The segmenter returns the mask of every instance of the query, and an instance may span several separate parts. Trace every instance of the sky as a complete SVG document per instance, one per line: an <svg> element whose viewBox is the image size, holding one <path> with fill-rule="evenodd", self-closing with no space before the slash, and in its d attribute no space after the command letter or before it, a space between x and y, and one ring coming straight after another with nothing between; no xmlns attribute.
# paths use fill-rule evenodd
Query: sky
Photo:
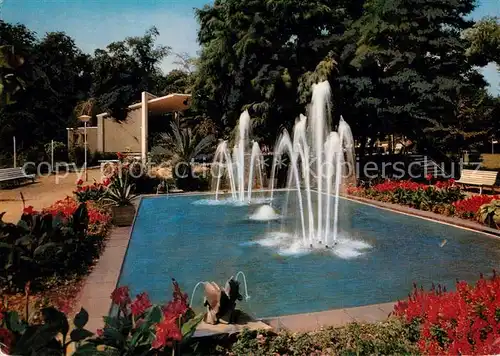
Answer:
<svg viewBox="0 0 500 356"><path fill-rule="evenodd" d="M175 53L187 52L194 57L197 53L199 46L196 39L198 25L194 15L194 8L200 8L213 0L0 0L0 18L7 22L22 23L42 37L46 32L57 31L63 31L73 38L78 46L85 52L91 53L97 48L103 48L111 42L121 40L128 36L139 36L144 34L147 29L154 25L161 32L157 43L171 47ZM478 0L478 6L472 15L475 20L485 16L500 16L500 0ZM500 96L500 76L495 65L491 64L482 70L485 77L490 84L490 92ZM162 68L166 72L176 67L173 57L168 57L162 64Z"/></svg>

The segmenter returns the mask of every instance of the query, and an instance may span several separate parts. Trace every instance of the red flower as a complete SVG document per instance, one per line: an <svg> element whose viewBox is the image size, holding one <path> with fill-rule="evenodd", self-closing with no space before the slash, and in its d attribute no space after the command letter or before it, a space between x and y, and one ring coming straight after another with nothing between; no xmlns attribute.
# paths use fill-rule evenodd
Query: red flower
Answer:
<svg viewBox="0 0 500 356"><path fill-rule="evenodd" d="M148 293L142 292L144 293L139 294L136 298L131 304L131 311L132 315L137 316L143 314L146 310L152 306L152 305L147 294Z"/></svg>
<svg viewBox="0 0 500 356"><path fill-rule="evenodd" d="M426 177L427 180L430 181L433 179L433 175L431 174L427 174Z"/></svg>
<svg viewBox="0 0 500 356"><path fill-rule="evenodd" d="M172 278L173 290L173 297L171 301L167 305L162 308L163 309L164 317L167 319L174 318L178 318L182 316L189 310L187 293L183 293L180 288L176 280Z"/></svg>
<svg viewBox="0 0 500 356"><path fill-rule="evenodd" d="M104 335L104 331L102 329L98 329L97 328L96 333L98 337L102 337Z"/></svg>
<svg viewBox="0 0 500 356"><path fill-rule="evenodd" d="M483 204L487 204L494 200L500 199L500 196L496 195L497 196L485 195L476 195L466 199L458 201L453 203L456 213L459 217L471 219L475 217L479 209Z"/></svg>
<svg viewBox="0 0 500 356"><path fill-rule="evenodd" d="M77 186L79 186L83 184L83 180L82 179L78 179L78 181L76 183Z"/></svg>
<svg viewBox="0 0 500 356"><path fill-rule="evenodd" d="M172 277L173 291L173 299L176 300L180 300L185 304L187 305L188 303L188 297L187 293L183 293L180 288L178 282L173 278Z"/></svg>
<svg viewBox="0 0 500 356"><path fill-rule="evenodd" d="M9 353L11 347L13 342L13 337L12 333L8 330L4 328L0 328L0 349L2 352Z"/></svg>
<svg viewBox="0 0 500 356"><path fill-rule="evenodd" d="M33 206L28 206L23 209L23 214L25 214L32 215L37 213L38 212L34 210Z"/></svg>
<svg viewBox="0 0 500 356"><path fill-rule="evenodd" d="M117 158L120 160L122 160L124 157L122 153L121 152L117 152Z"/></svg>
<svg viewBox="0 0 500 356"><path fill-rule="evenodd" d="M112 302L116 305L123 306L129 303L130 301L129 288L126 286L116 288L112 293L111 296Z"/></svg>
<svg viewBox="0 0 500 356"><path fill-rule="evenodd" d="M166 306L161 309L163 309L163 313L165 318L174 318L176 319L182 316L187 312L189 308L188 305L181 300L171 300Z"/></svg>
<svg viewBox="0 0 500 356"><path fill-rule="evenodd" d="M110 183L111 181L109 178L105 178L102 183L102 185L107 187Z"/></svg>
<svg viewBox="0 0 500 356"><path fill-rule="evenodd" d="M415 287L413 292L409 297L407 301L399 302L395 307L394 313L405 318L409 322L417 322L420 327L420 340L416 343L423 354L498 354L500 350L500 344L497 340L500 329L500 321L497 316L500 309L500 278L495 275L489 280L482 278L473 287L464 282L459 282L456 286L456 292L445 292L440 288L426 292L419 290Z"/></svg>
<svg viewBox="0 0 500 356"><path fill-rule="evenodd" d="M173 341L182 341L182 334L176 322L176 319L165 319L156 325L156 335L155 339L152 344L152 348L156 349L160 349L166 346L171 346Z"/></svg>

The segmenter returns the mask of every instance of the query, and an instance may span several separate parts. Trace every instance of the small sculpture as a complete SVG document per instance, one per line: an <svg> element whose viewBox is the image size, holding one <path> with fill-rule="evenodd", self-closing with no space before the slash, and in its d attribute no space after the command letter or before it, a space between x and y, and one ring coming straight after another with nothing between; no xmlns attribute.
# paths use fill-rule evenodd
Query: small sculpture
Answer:
<svg viewBox="0 0 500 356"><path fill-rule="evenodd" d="M227 282L223 291L215 282L209 282L205 283L205 293L204 304L207 308L207 312L204 318L204 321L209 324L215 325L222 321L228 324L235 322L236 317L235 313L236 301L242 301L242 296L239 292L239 282L235 280L231 277Z"/></svg>

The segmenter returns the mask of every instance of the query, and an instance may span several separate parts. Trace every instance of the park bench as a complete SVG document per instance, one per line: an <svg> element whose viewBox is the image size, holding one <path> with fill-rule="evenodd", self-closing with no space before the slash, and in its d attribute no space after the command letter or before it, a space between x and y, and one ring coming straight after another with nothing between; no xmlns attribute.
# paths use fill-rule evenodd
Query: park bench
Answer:
<svg viewBox="0 0 500 356"><path fill-rule="evenodd" d="M466 188L469 186L474 186L479 187L481 195L483 187L489 187L493 191L494 191L497 178L498 172L494 171L489 171L471 170L463 169L461 172L461 177L456 183L461 185Z"/></svg>
<svg viewBox="0 0 500 356"><path fill-rule="evenodd" d="M34 182L35 178L35 174L26 174L23 168L22 167L19 167L15 168L10 168L0 169L0 184L4 185L9 183L20 184L20 182L25 180L30 179Z"/></svg>

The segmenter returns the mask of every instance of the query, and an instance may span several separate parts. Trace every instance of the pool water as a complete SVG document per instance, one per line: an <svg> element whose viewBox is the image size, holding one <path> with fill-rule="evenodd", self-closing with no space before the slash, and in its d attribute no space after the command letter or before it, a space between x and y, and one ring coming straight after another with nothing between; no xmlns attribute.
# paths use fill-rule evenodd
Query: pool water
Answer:
<svg viewBox="0 0 500 356"><path fill-rule="evenodd" d="M249 299L240 303L241 308L255 317L267 317L394 301L406 297L411 290L413 281L428 288L432 283L444 285L453 290L456 279L475 281L481 272L488 273L497 268L500 255L500 241L487 235L381 209L345 199L340 202L340 236L348 241L335 253L319 250L308 253L289 254L272 244L264 243L275 233L280 231L280 223L256 221L248 219L260 205L214 204L207 195L187 195L189 196L150 197L142 198L118 285L128 285L134 295L146 290L154 302L165 302L171 298L171 277L176 278L189 297L196 282L210 280L223 286L229 277L242 270L247 277ZM197 290L192 307L202 310L203 287ZM276 207L283 198L282 193L277 198ZM245 294L242 282L241 293Z"/></svg>

